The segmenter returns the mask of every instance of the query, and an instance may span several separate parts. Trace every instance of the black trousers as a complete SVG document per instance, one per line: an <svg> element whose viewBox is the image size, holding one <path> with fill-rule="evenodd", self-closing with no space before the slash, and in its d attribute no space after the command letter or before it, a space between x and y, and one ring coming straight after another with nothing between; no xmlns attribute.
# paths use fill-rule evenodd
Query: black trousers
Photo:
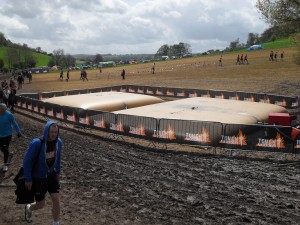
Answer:
<svg viewBox="0 0 300 225"><path fill-rule="evenodd" d="M10 136L12 135L0 138L0 146L2 153L3 151L4 157L4 163L6 164L8 162L9 152L9 146L12 136Z"/></svg>

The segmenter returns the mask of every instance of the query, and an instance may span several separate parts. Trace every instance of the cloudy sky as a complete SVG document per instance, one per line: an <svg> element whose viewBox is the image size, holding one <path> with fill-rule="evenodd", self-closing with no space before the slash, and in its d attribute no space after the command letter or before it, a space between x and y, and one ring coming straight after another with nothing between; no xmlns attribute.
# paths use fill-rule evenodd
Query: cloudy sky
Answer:
<svg viewBox="0 0 300 225"><path fill-rule="evenodd" d="M0 30L6 38L15 43L25 44L33 48L39 47L49 53L62 48L66 54L119 54L156 53L160 46L165 44L172 45L182 42L190 44L193 53L203 52L210 49L223 49L228 46L230 42L239 38L240 43L245 43L250 32L261 34L268 26L262 19L255 6L256 0L0 0Z"/></svg>

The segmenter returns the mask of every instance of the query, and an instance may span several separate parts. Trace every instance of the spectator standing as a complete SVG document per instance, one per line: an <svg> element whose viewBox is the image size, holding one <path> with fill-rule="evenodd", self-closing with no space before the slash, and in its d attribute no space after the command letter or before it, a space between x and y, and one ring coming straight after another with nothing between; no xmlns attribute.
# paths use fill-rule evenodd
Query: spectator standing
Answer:
<svg viewBox="0 0 300 225"><path fill-rule="evenodd" d="M0 130L0 148L4 155L4 164L2 169L5 173L8 169L9 147L13 132L13 127L19 136L17 137L21 137L21 134L20 129L12 113L7 110L7 106L3 103L0 103L0 125L1 123Z"/></svg>
<svg viewBox="0 0 300 225"><path fill-rule="evenodd" d="M59 176L61 168L61 156L62 142L59 136L59 129L57 124L52 121L48 121L45 126L43 134L43 141L38 138L32 140L24 156L23 163L25 182L25 186L27 190L33 190L35 198L35 202L30 204L25 205L25 220L30 223L32 220L32 212L41 209L45 206L45 196L47 192L50 194L52 205L52 209L53 225L60 225L60 200L59 191L60 187L59 180Z"/></svg>

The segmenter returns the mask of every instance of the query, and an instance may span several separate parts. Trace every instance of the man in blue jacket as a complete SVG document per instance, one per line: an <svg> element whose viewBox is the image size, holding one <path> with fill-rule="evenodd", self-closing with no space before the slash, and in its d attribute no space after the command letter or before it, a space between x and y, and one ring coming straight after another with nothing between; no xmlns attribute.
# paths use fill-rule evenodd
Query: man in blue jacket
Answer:
<svg viewBox="0 0 300 225"><path fill-rule="evenodd" d="M20 129L12 113L7 110L7 106L3 103L0 103L0 148L4 155L4 164L2 169L5 173L8 169L9 147L12 136L13 131L13 127L15 129L18 135L18 137L21 137L21 134Z"/></svg>
<svg viewBox="0 0 300 225"><path fill-rule="evenodd" d="M33 190L35 197L35 202L31 204L27 204L25 207L25 220L28 222L32 222L32 211L34 211L43 208L45 204L45 196L47 192L49 193L52 201L52 207L53 225L59 225L60 212L59 183L59 177L61 166L61 156L62 142L59 136L59 129L57 124L52 121L48 121L45 126L43 136L43 140L36 138L32 140L24 156L23 163L25 182L25 186L27 190Z"/></svg>

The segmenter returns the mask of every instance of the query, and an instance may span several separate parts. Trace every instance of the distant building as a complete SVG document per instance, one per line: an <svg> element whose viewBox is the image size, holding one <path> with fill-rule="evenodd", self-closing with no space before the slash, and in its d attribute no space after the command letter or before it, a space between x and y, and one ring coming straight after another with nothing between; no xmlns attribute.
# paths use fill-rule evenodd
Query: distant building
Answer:
<svg viewBox="0 0 300 225"><path fill-rule="evenodd" d="M50 69L48 66L42 66L40 67L28 68L27 71L31 72L31 74L47 73L48 73Z"/></svg>
<svg viewBox="0 0 300 225"><path fill-rule="evenodd" d="M109 61L105 62L99 62L98 65L100 67L115 67L116 65L117 64L113 61Z"/></svg>

